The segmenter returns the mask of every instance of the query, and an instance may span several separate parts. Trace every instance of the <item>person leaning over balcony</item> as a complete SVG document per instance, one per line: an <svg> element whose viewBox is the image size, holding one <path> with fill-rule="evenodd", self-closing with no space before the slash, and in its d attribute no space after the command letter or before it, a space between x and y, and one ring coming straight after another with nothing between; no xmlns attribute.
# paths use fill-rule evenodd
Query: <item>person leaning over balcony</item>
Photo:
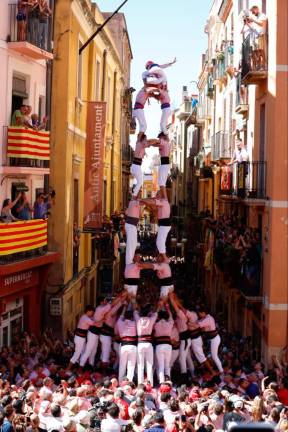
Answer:
<svg viewBox="0 0 288 432"><path fill-rule="evenodd" d="M15 110L13 113L11 121L11 126L23 126L25 122L26 109L26 105L21 105L20 109Z"/></svg>
<svg viewBox="0 0 288 432"><path fill-rule="evenodd" d="M34 204L34 219L46 219L48 216L48 211L51 207L51 196L49 193L47 200L45 200L45 196L41 193L40 193L38 194L37 195L36 200Z"/></svg>
<svg viewBox="0 0 288 432"><path fill-rule="evenodd" d="M31 219L31 215L33 212L33 208L29 203L25 192L23 191L22 190L20 197L20 198L15 207L15 212L18 216L19 219L24 220L29 220Z"/></svg>
<svg viewBox="0 0 288 432"><path fill-rule="evenodd" d="M17 41L25 41L26 39L27 19L27 10L29 2L28 0L19 0L17 6L17 13L16 17L17 23Z"/></svg>
<svg viewBox="0 0 288 432"><path fill-rule="evenodd" d="M249 16L249 20L252 25L255 32L255 36L254 41L255 46L252 54L254 63L257 70L266 69L267 49L267 43L266 39L267 27L267 18L265 14L261 12L258 6L254 6L250 9L251 15Z"/></svg>
<svg viewBox="0 0 288 432"><path fill-rule="evenodd" d="M39 4L39 26L40 48L47 50L48 40L48 20L51 15L52 15L52 11L49 7L48 2L47 0L38 0Z"/></svg>
<svg viewBox="0 0 288 432"><path fill-rule="evenodd" d="M10 222L17 221L18 219L12 215L11 210L17 203L21 196L21 193L19 193L14 201L11 201L9 198L4 200L3 203L1 213L1 218L4 223L8 223Z"/></svg>
<svg viewBox="0 0 288 432"><path fill-rule="evenodd" d="M247 162L248 160L248 155L247 150L246 150L241 138L237 137L236 136L235 143L235 149L229 165L233 165L234 163L238 163Z"/></svg>

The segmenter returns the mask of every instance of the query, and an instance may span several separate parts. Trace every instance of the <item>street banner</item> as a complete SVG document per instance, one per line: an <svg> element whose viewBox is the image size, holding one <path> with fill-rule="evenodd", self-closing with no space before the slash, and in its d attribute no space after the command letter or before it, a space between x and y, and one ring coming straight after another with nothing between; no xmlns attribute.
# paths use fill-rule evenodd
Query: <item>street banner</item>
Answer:
<svg viewBox="0 0 288 432"><path fill-rule="evenodd" d="M87 134L86 141L85 166L84 206L83 231L90 232L100 228L102 224L102 201L104 157L104 144L106 117L106 102L88 102L87 111L87 125L86 130Z"/></svg>

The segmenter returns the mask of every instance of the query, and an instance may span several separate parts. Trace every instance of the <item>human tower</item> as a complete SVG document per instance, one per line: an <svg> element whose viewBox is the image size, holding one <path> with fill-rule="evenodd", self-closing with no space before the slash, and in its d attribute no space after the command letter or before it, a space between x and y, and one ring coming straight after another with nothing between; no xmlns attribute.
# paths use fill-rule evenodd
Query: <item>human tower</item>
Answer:
<svg viewBox="0 0 288 432"><path fill-rule="evenodd" d="M218 354L220 339L213 317L203 308L197 313L184 308L174 291L171 269L166 251L166 239L171 228L170 205L167 195L166 184L170 169L170 146L167 130L167 125L170 112L170 101L166 75L162 70L176 62L176 58L172 63L159 65L151 61L146 63L146 69L142 76L144 85L137 95L133 113L139 124L139 130L131 170L136 182L132 197L127 208L125 226L126 235L125 278L123 291L109 304L105 298L100 299L98 307L87 306L84 315L80 318L75 334L75 351L71 360L71 366L79 361L80 367L84 367L87 361L93 368L99 340L101 344L101 357L102 367L106 368L109 363L112 345L117 356L119 384L126 376L129 381L134 381L136 366L138 384L144 382L145 376L153 387L155 369L159 383L163 383L166 379L170 379L171 369L178 359L183 380L187 379L187 370L193 375L194 371L193 356L202 367L214 374L215 372L203 351L202 333L209 339L212 358L220 373L224 372ZM157 213L158 227L155 248L156 262L143 262L141 255L137 253L138 233L137 229L142 206L147 206ZM149 146L158 147L161 158L161 164L158 171L158 191L155 198L141 199L141 192L143 177L141 167L145 151ZM159 300L156 305L145 304L138 306L136 299L142 269L150 269L156 272L160 288ZM147 125L144 112L145 102L151 97L161 102L160 132L157 139L148 139L146 135Z"/></svg>

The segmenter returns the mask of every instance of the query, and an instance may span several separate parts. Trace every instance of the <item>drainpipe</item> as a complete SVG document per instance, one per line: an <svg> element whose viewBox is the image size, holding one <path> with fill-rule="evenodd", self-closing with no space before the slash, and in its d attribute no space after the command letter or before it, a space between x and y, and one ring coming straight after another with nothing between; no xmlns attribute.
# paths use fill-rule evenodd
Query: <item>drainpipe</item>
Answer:
<svg viewBox="0 0 288 432"><path fill-rule="evenodd" d="M46 116L48 116L47 126L48 130L51 130L51 103L52 83L52 79L53 65L52 60L47 60L46 63L46 102L45 106ZM51 18L51 22L48 31L48 49L50 52L53 48L54 28L54 16L55 10L54 8L55 4L54 0L50 0L50 7L53 12ZM44 175L44 191L47 193L49 190L49 175Z"/></svg>

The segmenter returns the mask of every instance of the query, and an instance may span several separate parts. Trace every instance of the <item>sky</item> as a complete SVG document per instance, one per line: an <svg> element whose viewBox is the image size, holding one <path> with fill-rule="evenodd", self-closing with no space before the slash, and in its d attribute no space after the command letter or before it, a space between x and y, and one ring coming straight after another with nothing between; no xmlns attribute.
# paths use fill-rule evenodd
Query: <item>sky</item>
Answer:
<svg viewBox="0 0 288 432"><path fill-rule="evenodd" d="M125 14L133 55L131 67L131 84L136 90L135 94L142 86L141 76L147 61L151 60L159 64L171 61L176 57L178 62L165 71L167 75L172 108L176 108L181 102L182 86L187 85L190 93L197 91L196 83L189 83L193 80L197 81L200 70L201 54L205 52L207 47L207 37L204 32L204 28L213 0L129 0L120 11ZM161 113L160 105L154 100L150 105L146 104L145 111L148 126L147 133L148 138L156 137L159 132L159 125ZM113 11L121 4L122 0L95 0L102 12Z"/></svg>

